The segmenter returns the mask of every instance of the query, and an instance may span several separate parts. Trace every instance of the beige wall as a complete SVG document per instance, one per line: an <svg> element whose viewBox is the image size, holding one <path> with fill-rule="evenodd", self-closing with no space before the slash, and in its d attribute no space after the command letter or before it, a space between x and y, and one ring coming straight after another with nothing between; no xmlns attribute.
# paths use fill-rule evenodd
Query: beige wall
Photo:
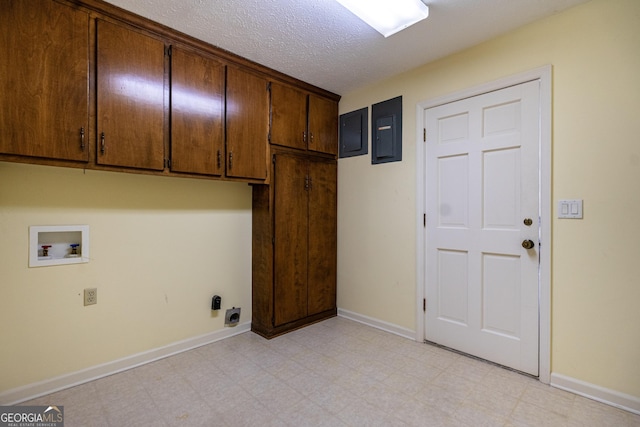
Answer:
<svg viewBox="0 0 640 427"><path fill-rule="evenodd" d="M223 311L233 305L242 308L241 323L251 320L251 188L246 184L92 171L0 162L0 388L0 392L87 368L183 340L224 329L224 314L213 315L210 309L211 298L216 292L223 297ZM90 263L32 268L28 267L29 225L71 225L86 224L90 227ZM82 294L85 287L98 287L98 305L84 307Z"/></svg>
<svg viewBox="0 0 640 427"><path fill-rule="evenodd" d="M494 40L363 89L343 95L339 112L346 113L402 94L403 98L403 162L371 166L369 155L339 160L338 273L338 307L415 331L416 324L416 147L416 107L417 103L548 64L553 65L553 113L552 184L554 215L556 200L566 198L584 198L584 220L552 220L552 372L640 398L640 280L637 275L640 256L640 104L640 3L636 0L595 0L522 28Z"/></svg>

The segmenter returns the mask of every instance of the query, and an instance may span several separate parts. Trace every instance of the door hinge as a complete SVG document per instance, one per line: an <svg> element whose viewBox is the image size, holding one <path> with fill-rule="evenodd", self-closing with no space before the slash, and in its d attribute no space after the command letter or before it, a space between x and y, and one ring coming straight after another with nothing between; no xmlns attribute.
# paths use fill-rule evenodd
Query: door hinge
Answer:
<svg viewBox="0 0 640 427"><path fill-rule="evenodd" d="M164 168L170 168L171 166L171 160L169 159L165 159L164 162Z"/></svg>
<svg viewBox="0 0 640 427"><path fill-rule="evenodd" d="M423 128L423 142L426 142L426 128Z"/></svg>
<svg viewBox="0 0 640 427"><path fill-rule="evenodd" d="M424 298L423 301L423 311L426 312L426 298Z"/></svg>
<svg viewBox="0 0 640 427"><path fill-rule="evenodd" d="M171 46L166 46L165 49L165 55L167 56L171 56L172 48Z"/></svg>
<svg viewBox="0 0 640 427"><path fill-rule="evenodd" d="M269 91L271 91L271 82L267 82L266 90Z"/></svg>

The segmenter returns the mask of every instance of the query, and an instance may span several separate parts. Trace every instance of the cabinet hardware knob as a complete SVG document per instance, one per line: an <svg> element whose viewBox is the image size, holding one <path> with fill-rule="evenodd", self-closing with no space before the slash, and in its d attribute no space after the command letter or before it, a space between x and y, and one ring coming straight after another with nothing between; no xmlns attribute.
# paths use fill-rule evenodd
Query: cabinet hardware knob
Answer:
<svg viewBox="0 0 640 427"><path fill-rule="evenodd" d="M230 152L229 157L229 169L231 170L233 166L233 152Z"/></svg>
<svg viewBox="0 0 640 427"><path fill-rule="evenodd" d="M85 131L84 127L81 127L80 130L80 147L83 152L85 148Z"/></svg>
<svg viewBox="0 0 640 427"><path fill-rule="evenodd" d="M221 167L221 151L219 150L217 150L217 168L220 169Z"/></svg>
<svg viewBox="0 0 640 427"><path fill-rule="evenodd" d="M105 154L106 147L105 140L105 134L103 131L101 134L101 149L100 147L101 154Z"/></svg>

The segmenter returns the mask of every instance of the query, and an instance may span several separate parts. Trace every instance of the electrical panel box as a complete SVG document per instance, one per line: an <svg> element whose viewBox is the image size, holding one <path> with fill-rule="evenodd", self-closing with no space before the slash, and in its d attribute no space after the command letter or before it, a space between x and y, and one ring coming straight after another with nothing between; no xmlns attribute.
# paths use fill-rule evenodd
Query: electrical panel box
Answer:
<svg viewBox="0 0 640 427"><path fill-rule="evenodd" d="M368 106L361 109L340 115L340 132L339 157L342 158L363 155L368 153Z"/></svg>
<svg viewBox="0 0 640 427"><path fill-rule="evenodd" d="M372 154L371 163L375 164L399 161L402 161L402 96L372 105Z"/></svg>

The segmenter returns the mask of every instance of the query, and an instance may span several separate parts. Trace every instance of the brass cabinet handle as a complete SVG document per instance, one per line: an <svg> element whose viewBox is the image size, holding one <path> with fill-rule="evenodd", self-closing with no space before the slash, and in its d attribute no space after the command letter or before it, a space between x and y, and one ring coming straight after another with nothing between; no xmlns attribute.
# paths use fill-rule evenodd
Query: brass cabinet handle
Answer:
<svg viewBox="0 0 640 427"><path fill-rule="evenodd" d="M230 152L229 157L229 169L231 170L233 166L233 152Z"/></svg>
<svg viewBox="0 0 640 427"><path fill-rule="evenodd" d="M221 151L219 150L217 150L217 168L220 169L221 167Z"/></svg>
<svg viewBox="0 0 640 427"><path fill-rule="evenodd" d="M80 130L80 147L83 152L85 148L85 131L84 127L81 127Z"/></svg>
<svg viewBox="0 0 640 427"><path fill-rule="evenodd" d="M103 131L101 134L101 149L100 147L101 154L105 154L106 145L105 142L105 134Z"/></svg>

